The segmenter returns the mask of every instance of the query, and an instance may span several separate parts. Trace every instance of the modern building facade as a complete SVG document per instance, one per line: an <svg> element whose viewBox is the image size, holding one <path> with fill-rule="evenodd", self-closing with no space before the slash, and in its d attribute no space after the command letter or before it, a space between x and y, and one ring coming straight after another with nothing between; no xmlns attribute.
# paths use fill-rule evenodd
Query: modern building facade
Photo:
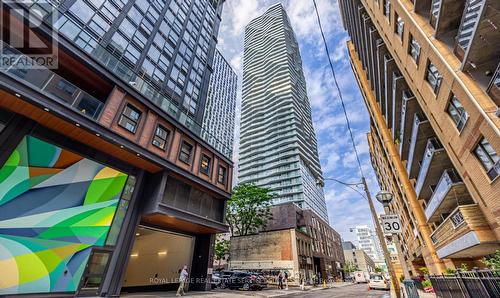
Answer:
<svg viewBox="0 0 500 298"><path fill-rule="evenodd" d="M231 247L229 268L240 270L255 270L267 272L286 270L294 283L298 284L300 277L312 282L314 274L319 278L343 278L342 269L345 265L340 235L326 222L313 211L299 208L294 202L275 206L271 209L273 217L259 234L246 236L231 237Z"/></svg>
<svg viewBox="0 0 500 298"><path fill-rule="evenodd" d="M201 136L201 125L194 125L203 109L211 66L222 6L219 1L6 1L2 2L2 29L0 78L0 262L2 269L0 296L23 294L31 297L57 295L118 296L122 291L165 290L176 286L179 269L186 264L193 279L190 289L209 289L215 234L228 231L224 221L225 201L230 198L232 167L230 151L218 150ZM165 55L168 43L174 50L165 77L150 78L145 62L160 44ZM183 108L191 79L201 82L193 114ZM186 80L179 96L174 96L168 86L177 66ZM43 63L42 56L57 60L57 65ZM193 70L196 60L205 61L197 66L199 72ZM178 39L166 40L174 31ZM156 67L161 67L159 60L151 62ZM166 63L170 60L157 58Z"/></svg>
<svg viewBox="0 0 500 298"><path fill-rule="evenodd" d="M352 229L351 228L351 232L355 232L358 244L358 248L364 250L368 255L374 262L384 262L384 257L381 245L379 240L376 234L369 226L365 225L356 226L356 227Z"/></svg>
<svg viewBox="0 0 500 298"><path fill-rule="evenodd" d="M237 85L237 75L229 64L218 50L216 49L214 57L213 67L213 71L209 84L208 93L203 120L203 134L206 134L205 138L211 136L220 141L225 148L233 148L236 111Z"/></svg>
<svg viewBox="0 0 500 298"><path fill-rule="evenodd" d="M500 212L499 161L500 143L499 94L500 30L499 2L486 0L434 1L375 1L356 0L340 2L344 25L352 39L348 42L351 64L370 114L371 130L368 136L372 161L381 188L390 191L395 197L389 210L400 215L403 227L401 250L411 274L416 274L419 267L428 267L431 273L441 273L446 267L455 268L466 262L470 267L485 267L479 260L499 249L500 231Z"/></svg>
<svg viewBox="0 0 500 298"><path fill-rule="evenodd" d="M328 215L322 186L323 180L317 149L317 143L311 117L311 110L306 91L306 86L298 44L286 12L280 3L272 6L262 15L254 19L246 26L244 46L241 127L239 165L239 182L244 183L252 183L269 188L276 194L275 204L294 202L300 207L313 210L328 222Z"/></svg>
<svg viewBox="0 0 500 298"><path fill-rule="evenodd" d="M351 242L343 242L342 244L345 262L350 263L355 266L357 271L362 271L370 273L375 271L376 266L374 262L370 256L363 250L358 248Z"/></svg>

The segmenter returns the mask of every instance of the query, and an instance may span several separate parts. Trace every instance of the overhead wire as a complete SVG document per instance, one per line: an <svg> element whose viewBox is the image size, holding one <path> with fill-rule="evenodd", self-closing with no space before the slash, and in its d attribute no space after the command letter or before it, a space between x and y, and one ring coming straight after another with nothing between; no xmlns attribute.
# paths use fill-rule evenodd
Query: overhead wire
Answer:
<svg viewBox="0 0 500 298"><path fill-rule="evenodd" d="M341 90L338 83L335 71L328 46L325 36L320 17L317 4L315 0L313 2L317 18L319 28L328 58L329 64L338 94L347 125L347 126L352 144L356 158L359 170L362 178L364 178L364 173L361 164L357 148L355 142L350 122L346 109L345 103L342 94Z"/></svg>

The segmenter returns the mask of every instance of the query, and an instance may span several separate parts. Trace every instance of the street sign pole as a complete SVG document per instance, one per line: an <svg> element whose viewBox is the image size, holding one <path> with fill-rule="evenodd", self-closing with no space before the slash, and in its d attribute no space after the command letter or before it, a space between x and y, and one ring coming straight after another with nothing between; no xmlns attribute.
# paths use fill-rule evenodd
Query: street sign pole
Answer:
<svg viewBox="0 0 500 298"><path fill-rule="evenodd" d="M396 275L391 261L390 254L388 250L384 235L382 232L377 216L373 201L369 191L368 186L364 177L362 177L362 181L367 197L374 222L377 235L381 246L383 250L385 261L386 261L388 270L391 277L391 282L395 292L397 298L401 298L401 292L400 287L399 280Z"/></svg>

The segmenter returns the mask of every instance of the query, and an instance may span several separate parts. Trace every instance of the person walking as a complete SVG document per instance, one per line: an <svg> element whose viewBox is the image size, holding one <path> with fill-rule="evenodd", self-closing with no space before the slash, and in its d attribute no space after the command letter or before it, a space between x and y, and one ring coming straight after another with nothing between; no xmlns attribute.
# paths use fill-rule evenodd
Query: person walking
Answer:
<svg viewBox="0 0 500 298"><path fill-rule="evenodd" d="M283 289L283 275L281 271L280 271L278 275L278 287L279 289Z"/></svg>
<svg viewBox="0 0 500 298"><path fill-rule="evenodd" d="M184 265L179 277L180 284L176 294L177 297L186 295L185 294L185 289L184 291L186 281L188 276L187 265Z"/></svg>
<svg viewBox="0 0 500 298"><path fill-rule="evenodd" d="M286 270L284 273L284 278L285 290L288 290L288 273Z"/></svg>

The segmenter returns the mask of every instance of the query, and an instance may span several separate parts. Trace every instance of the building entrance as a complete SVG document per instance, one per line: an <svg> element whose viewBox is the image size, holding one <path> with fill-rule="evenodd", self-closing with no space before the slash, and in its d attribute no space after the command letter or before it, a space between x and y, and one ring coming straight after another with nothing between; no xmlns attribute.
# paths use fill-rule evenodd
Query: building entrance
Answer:
<svg viewBox="0 0 500 298"><path fill-rule="evenodd" d="M136 232L135 241L130 256L124 280L122 286L122 292L152 291L175 290L179 283L178 279L180 270L184 265L188 265L188 272L191 273L191 265L195 239L191 236L151 228L143 226L139 226Z"/></svg>

